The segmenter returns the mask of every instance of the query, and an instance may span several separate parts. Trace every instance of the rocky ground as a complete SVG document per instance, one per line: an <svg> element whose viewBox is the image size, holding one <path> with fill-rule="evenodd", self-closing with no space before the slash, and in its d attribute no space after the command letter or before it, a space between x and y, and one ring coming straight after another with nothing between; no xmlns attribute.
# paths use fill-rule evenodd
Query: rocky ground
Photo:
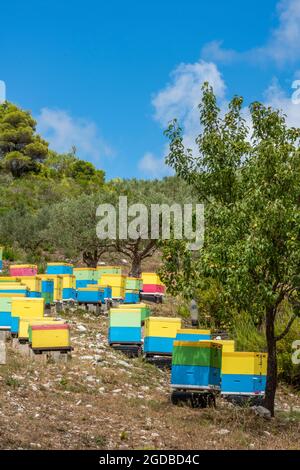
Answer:
<svg viewBox="0 0 300 470"><path fill-rule="evenodd" d="M70 321L72 329L72 344L74 348L71 360L66 363L44 363L30 359L8 343L8 364L0 367L0 449L7 449L294 449L300 449L300 397L295 392L281 386L277 398L277 414L275 419L267 420L255 414L252 409L240 409L220 400L216 409L192 409L188 407L175 407L170 403L169 372L144 363L142 359L130 359L108 347L106 338L107 328L107 319L78 311L63 314Z"/></svg>

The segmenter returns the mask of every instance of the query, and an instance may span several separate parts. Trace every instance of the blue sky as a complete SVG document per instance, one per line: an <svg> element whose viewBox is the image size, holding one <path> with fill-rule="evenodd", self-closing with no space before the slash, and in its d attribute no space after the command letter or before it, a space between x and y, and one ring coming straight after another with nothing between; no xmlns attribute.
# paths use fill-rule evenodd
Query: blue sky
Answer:
<svg viewBox="0 0 300 470"><path fill-rule="evenodd" d="M200 89L202 81L209 79L215 87L221 108L225 108L227 100L234 94L243 94L246 105L256 99L284 109L291 124L300 126L300 106L291 101L293 80L300 78L300 0L253 0L249 2L216 0L212 2L195 0L109 0L62 1L54 0L15 0L1 5L0 18L0 80L5 80L8 99L31 111L38 121L39 130L50 142L53 149L66 151L76 144L79 156L93 162L96 166L105 170L108 178L121 177L160 177L170 173L163 160L168 145L162 131L170 118L179 117L184 125L186 143L193 148L193 140L199 128L196 106L200 99Z"/></svg>

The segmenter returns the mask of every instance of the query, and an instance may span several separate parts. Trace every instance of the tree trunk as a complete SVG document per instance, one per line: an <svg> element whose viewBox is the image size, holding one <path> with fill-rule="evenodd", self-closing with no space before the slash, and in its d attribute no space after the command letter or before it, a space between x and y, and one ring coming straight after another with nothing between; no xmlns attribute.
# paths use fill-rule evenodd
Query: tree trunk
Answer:
<svg viewBox="0 0 300 470"><path fill-rule="evenodd" d="M274 307L267 309L266 316L266 329L267 349L268 353L267 372L267 380L266 385L265 398L264 403L266 408L270 411L272 416L274 416L275 397L277 385L277 358L276 347L275 330L274 332L275 324L275 311Z"/></svg>
<svg viewBox="0 0 300 470"><path fill-rule="evenodd" d="M96 249L95 251L91 252L83 252L83 261L87 266L88 267L92 268L96 268L99 260L99 255Z"/></svg>
<svg viewBox="0 0 300 470"><path fill-rule="evenodd" d="M131 269L130 272L130 276L139 278L141 275L142 270L141 269L141 259L138 255L134 255L132 259Z"/></svg>

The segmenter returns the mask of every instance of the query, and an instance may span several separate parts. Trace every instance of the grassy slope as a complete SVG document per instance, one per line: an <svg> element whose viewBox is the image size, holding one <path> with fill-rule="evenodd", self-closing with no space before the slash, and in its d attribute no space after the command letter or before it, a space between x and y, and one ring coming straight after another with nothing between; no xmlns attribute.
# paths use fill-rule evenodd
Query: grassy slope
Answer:
<svg viewBox="0 0 300 470"><path fill-rule="evenodd" d="M33 362L10 346L8 364L0 367L0 422L0 448L13 449L45 448L50 449L99 449L103 448L116 449L235 449L298 449L300 440L300 399L288 390L281 389L277 397L278 414L274 420L266 421L255 416L252 411L234 408L219 400L217 410L200 410L172 406L169 401L169 373L143 363L141 359L130 359L110 349L106 343L107 319L103 317L97 318L79 311L64 314L72 323L72 343L75 348L72 359L68 364L56 363L45 365L39 362ZM81 333L77 328L79 323L88 329Z"/></svg>

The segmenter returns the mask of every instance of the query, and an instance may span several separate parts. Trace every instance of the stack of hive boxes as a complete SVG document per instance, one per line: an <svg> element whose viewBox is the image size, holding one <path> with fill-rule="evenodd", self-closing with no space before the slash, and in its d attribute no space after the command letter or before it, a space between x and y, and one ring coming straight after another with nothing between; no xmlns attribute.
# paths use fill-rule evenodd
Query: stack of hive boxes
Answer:
<svg viewBox="0 0 300 470"><path fill-rule="evenodd" d="M221 391L222 395L244 395L248 396L255 395L263 395L265 391L267 370L267 353L247 352L240 352L228 351L222 353L222 372Z"/></svg>
<svg viewBox="0 0 300 470"><path fill-rule="evenodd" d="M18 276L20 277L16 277L16 280L20 282L24 285L29 289L29 297L33 297L40 298L42 297L42 281L41 277L37 276Z"/></svg>
<svg viewBox="0 0 300 470"><path fill-rule="evenodd" d="M220 390L222 354L222 345L212 341L179 341L175 340L174 345L172 359L171 384L172 388L179 389L206 390Z"/></svg>
<svg viewBox="0 0 300 470"><path fill-rule="evenodd" d="M14 318L11 314L12 308L12 297L21 297L25 298L25 294L11 294L11 295L0 292L0 329L10 331L14 334L18 333L19 320Z"/></svg>
<svg viewBox="0 0 300 470"><path fill-rule="evenodd" d="M125 287L125 295L124 302L127 303L135 303L139 302L140 296L140 292L142 289L142 278L128 277L126 278Z"/></svg>
<svg viewBox="0 0 300 470"><path fill-rule="evenodd" d="M142 288L143 294L146 294L150 296L152 295L159 296L163 296L165 293L165 287L156 273L148 272L143 272L142 275L142 282L143 286Z"/></svg>
<svg viewBox="0 0 300 470"><path fill-rule="evenodd" d="M54 301L57 302L62 300L63 290L63 277L59 275L43 274L38 275L42 281L42 296L45 300L46 304L50 304Z"/></svg>
<svg viewBox="0 0 300 470"><path fill-rule="evenodd" d="M118 299L123 300L125 296L125 290L126 276L119 274L114 273L110 274L108 273L104 273L106 274L101 274L101 276L98 282L98 284L102 287L110 287L111 289L111 297L115 299Z"/></svg>
<svg viewBox="0 0 300 470"><path fill-rule="evenodd" d="M62 300L76 300L76 279L73 273L73 265L68 263L58 262L56 263L47 263L46 274L51 275L60 275L62 278Z"/></svg>
<svg viewBox="0 0 300 470"><path fill-rule="evenodd" d="M19 324L18 331L18 335L19 341L29 341L30 345L33 350L37 349L41 350L64 349L70 349L70 342L69 325L62 320L57 320L44 316L44 298L12 298L12 304L11 311L12 317L18 319Z"/></svg>
<svg viewBox="0 0 300 470"><path fill-rule="evenodd" d="M150 317L145 319L144 332L144 351L145 355L171 355L173 348L173 343L179 329L181 329L181 318L157 317Z"/></svg>
<svg viewBox="0 0 300 470"><path fill-rule="evenodd" d="M109 326L108 339L110 344L141 344L142 340L142 309L129 309L111 308L109 316Z"/></svg>
<svg viewBox="0 0 300 470"><path fill-rule="evenodd" d="M98 285L98 281L97 270L93 268L76 268L73 270L76 280L76 289L77 301L80 303L85 303L100 304L104 302L105 294L108 295L107 290L104 294L104 289Z"/></svg>

